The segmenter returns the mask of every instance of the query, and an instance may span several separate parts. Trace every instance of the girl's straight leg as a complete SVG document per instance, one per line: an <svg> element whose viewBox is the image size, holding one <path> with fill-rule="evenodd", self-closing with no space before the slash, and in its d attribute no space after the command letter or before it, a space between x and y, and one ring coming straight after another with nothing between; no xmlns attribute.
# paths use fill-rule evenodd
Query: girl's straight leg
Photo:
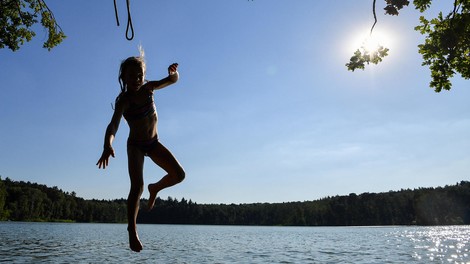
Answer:
<svg viewBox="0 0 470 264"><path fill-rule="evenodd" d="M130 248L134 251L139 252L143 248L138 236L137 232L136 221L139 209L140 199L142 193L144 188L143 174L144 160L144 154L136 148L132 146L128 146L128 165L130 180L130 189L127 203L128 223L128 227Z"/></svg>

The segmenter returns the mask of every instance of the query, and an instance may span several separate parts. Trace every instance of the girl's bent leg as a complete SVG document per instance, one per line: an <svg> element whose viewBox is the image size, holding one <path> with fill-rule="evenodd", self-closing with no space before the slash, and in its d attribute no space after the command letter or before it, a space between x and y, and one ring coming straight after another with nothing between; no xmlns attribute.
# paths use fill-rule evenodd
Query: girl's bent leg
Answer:
<svg viewBox="0 0 470 264"><path fill-rule="evenodd" d="M158 192L165 188L170 187L184 180L185 176L185 171L177 160L169 150L159 142L158 142L157 146L149 153L150 158L167 173L164 177L157 182L153 184L149 184L148 187L150 194L148 205L148 210L151 210L153 208Z"/></svg>
<svg viewBox="0 0 470 264"><path fill-rule="evenodd" d="M128 223L128 227L130 248L134 251L138 252L142 250L143 247L140 241L137 233L136 222L137 217L139 209L140 198L144 188L143 175L144 156L143 153L134 147L128 145L128 166L131 185L127 203Z"/></svg>

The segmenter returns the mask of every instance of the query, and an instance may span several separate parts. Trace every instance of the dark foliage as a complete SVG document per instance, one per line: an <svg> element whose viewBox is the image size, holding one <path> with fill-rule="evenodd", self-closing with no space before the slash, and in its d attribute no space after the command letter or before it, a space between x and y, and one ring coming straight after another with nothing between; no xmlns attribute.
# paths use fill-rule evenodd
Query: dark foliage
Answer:
<svg viewBox="0 0 470 264"><path fill-rule="evenodd" d="M295 226L401 225L441 225L470 224L470 182L463 181L455 185L435 188L422 188L411 190L390 191L385 193L368 193L329 197L314 201L279 203L229 204L200 204L184 199L179 200L169 197L166 201L158 198L154 209L148 213L145 209L146 200L142 200L142 204L138 219L138 223L171 224L237 225L272 225ZM0 219L18 221L64 221L122 223L126 222L126 199L120 199L111 201L101 200L86 200L76 197L75 193L66 193L56 187L51 188L34 183L13 181L8 178L0 181Z"/></svg>
<svg viewBox="0 0 470 264"><path fill-rule="evenodd" d="M418 45L419 51L423 58L422 66L428 66L431 72L431 81L428 85L437 92L444 90L450 90L452 86L452 79L456 74L460 74L462 78L470 80L470 0L454 0L453 9L448 11L447 16L440 12L437 17L428 19L423 16L420 17L420 25L416 26L415 30L425 36L425 42ZM376 51L370 51L363 46L356 50L350 60L346 65L349 71L353 71L356 69L365 69L365 65L370 63L377 64L388 54L389 49L380 45ZM385 0L387 5L384 9L386 15L398 15L400 10L405 6L409 5L409 0ZM432 0L414 0L413 3L416 9L423 13L431 6ZM373 6L372 10L375 21L371 30L371 36L377 21L375 9L376 0L373 0Z"/></svg>
<svg viewBox="0 0 470 264"><path fill-rule="evenodd" d="M34 30L38 30L33 26L40 23L43 28L47 31L47 39L42 46L50 50L62 42L66 37L59 25L58 25L53 13L46 4L44 0L1 0L0 25L0 49L7 47L13 51L18 50L25 42L29 42L36 34Z"/></svg>

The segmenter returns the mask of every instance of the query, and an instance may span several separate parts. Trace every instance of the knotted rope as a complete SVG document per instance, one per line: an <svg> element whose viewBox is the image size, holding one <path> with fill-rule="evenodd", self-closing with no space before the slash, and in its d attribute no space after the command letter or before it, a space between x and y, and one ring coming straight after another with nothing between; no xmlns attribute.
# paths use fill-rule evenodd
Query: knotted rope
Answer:
<svg viewBox="0 0 470 264"><path fill-rule="evenodd" d="M134 38L134 32L131 15L130 10L130 0L126 0L127 8L128 19L126 31L126 39L130 41L131 40ZM117 7L116 0L114 0L115 17L116 17L117 26L120 26ZM130 30L130 37L129 34L129 28Z"/></svg>

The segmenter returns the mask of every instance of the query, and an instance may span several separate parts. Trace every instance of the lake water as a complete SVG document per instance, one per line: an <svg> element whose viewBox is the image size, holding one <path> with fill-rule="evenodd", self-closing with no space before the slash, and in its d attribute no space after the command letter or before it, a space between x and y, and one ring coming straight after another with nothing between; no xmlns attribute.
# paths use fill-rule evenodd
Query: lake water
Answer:
<svg viewBox="0 0 470 264"><path fill-rule="evenodd" d="M404 227L274 227L228 226L138 225L141 240L145 249L138 254L128 250L128 238L125 224L85 224L0 222L0 263L181 263L404 263L470 263L470 226Z"/></svg>

